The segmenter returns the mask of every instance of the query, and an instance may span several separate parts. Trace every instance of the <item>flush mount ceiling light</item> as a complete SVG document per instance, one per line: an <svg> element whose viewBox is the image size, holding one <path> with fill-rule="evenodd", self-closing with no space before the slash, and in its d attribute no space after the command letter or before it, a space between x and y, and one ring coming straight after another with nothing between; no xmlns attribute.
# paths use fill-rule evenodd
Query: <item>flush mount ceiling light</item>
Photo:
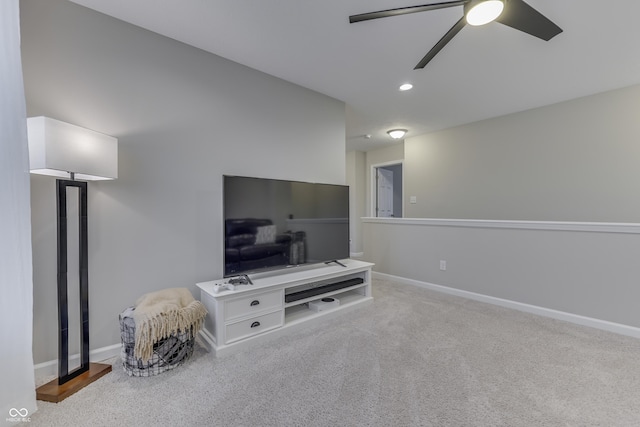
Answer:
<svg viewBox="0 0 640 427"><path fill-rule="evenodd" d="M406 129L392 129L387 132L390 136L391 138L395 139L399 139L403 138L407 131Z"/></svg>
<svg viewBox="0 0 640 427"><path fill-rule="evenodd" d="M501 14L504 8L504 4L502 0L483 0L473 1L473 0L464 5L464 13L468 24L474 26L484 25L497 19Z"/></svg>
<svg viewBox="0 0 640 427"><path fill-rule="evenodd" d="M400 91L405 91L409 90L413 88L413 85L409 83L404 83L406 84L402 84L399 88Z"/></svg>

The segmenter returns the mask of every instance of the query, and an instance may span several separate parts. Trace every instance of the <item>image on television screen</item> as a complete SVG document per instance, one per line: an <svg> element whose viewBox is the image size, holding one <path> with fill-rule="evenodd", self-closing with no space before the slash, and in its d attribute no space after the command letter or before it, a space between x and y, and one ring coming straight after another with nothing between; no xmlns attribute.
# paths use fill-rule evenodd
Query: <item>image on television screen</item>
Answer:
<svg viewBox="0 0 640 427"><path fill-rule="evenodd" d="M349 258L349 188L345 185L325 184L247 177L223 176L224 235L225 239L224 255L225 277L271 269L277 269Z"/></svg>

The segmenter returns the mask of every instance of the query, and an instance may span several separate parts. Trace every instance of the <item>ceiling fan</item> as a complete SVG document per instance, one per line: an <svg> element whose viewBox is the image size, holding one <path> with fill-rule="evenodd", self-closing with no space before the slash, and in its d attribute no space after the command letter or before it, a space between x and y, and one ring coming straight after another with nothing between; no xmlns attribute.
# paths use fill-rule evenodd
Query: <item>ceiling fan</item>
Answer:
<svg viewBox="0 0 640 427"><path fill-rule="evenodd" d="M355 23L375 19L439 9L459 6L463 6L463 16L454 25L421 60L413 69L423 69L447 43L468 23L475 26L485 24L494 20L500 23L547 41L562 32L561 28L522 0L455 0L451 1L392 9L349 16L350 23Z"/></svg>

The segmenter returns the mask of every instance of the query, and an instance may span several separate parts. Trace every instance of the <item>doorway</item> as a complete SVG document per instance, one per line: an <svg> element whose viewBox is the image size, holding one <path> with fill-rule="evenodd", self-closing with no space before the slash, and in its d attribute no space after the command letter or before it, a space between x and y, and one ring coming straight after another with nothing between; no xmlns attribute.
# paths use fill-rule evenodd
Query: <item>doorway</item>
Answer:
<svg viewBox="0 0 640 427"><path fill-rule="evenodd" d="M402 162L394 162L386 164L372 165L372 179L371 183L372 195L372 216L384 218L401 218L403 215L403 168Z"/></svg>

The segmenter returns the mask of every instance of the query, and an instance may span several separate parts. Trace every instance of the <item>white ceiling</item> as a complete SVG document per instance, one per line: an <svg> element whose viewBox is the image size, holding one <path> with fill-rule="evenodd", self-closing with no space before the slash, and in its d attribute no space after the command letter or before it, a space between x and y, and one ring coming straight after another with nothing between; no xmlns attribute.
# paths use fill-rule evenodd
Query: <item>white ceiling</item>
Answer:
<svg viewBox="0 0 640 427"><path fill-rule="evenodd" d="M612 89L640 83L640 0L526 0L529 4L561 27L565 32L546 42L495 22L483 27L466 27L422 70L413 70L414 66L462 15L462 6L350 24L348 15L400 7L439 2L444 0L91 0L71 0L77 3L166 36L346 102L347 118L347 148L365 150L391 143L385 131L397 127L406 128L411 136L550 104ZM398 85L410 81L415 88L407 92L398 91Z"/></svg>

